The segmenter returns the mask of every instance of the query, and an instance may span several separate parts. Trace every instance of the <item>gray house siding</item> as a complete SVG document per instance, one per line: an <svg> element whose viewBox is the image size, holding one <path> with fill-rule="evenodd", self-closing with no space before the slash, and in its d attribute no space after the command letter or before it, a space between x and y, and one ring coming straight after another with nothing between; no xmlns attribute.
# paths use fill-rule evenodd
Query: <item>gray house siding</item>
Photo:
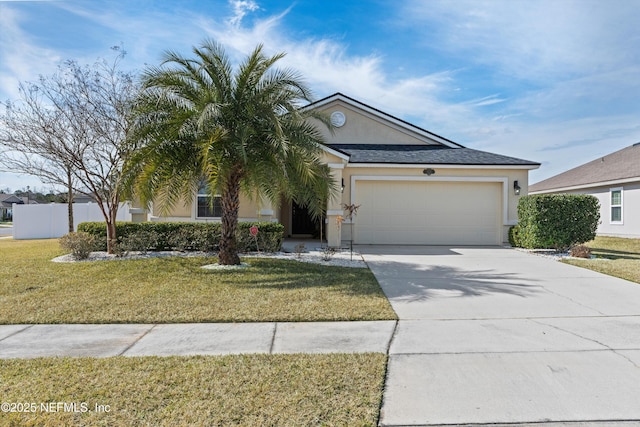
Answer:
<svg viewBox="0 0 640 427"><path fill-rule="evenodd" d="M574 194L588 194L597 197L600 202L600 224L597 230L597 235L631 238L640 238L640 182L636 183L612 185L563 192ZM622 203L620 211L621 215L621 221L617 221L615 217L612 218L612 207L611 190L621 190L622 199Z"/></svg>

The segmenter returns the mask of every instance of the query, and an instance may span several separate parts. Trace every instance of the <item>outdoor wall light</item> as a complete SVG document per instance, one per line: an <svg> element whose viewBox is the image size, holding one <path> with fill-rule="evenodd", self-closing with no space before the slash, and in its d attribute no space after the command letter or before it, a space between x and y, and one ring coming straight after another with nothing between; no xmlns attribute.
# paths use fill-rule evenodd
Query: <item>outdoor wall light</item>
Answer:
<svg viewBox="0 0 640 427"><path fill-rule="evenodd" d="M520 195L521 187L519 185L517 180L515 180L513 185L514 191L514 193L516 196Z"/></svg>
<svg viewBox="0 0 640 427"><path fill-rule="evenodd" d="M342 178L341 181L341 192L344 193L345 186L344 182L344 178Z"/></svg>
<svg viewBox="0 0 640 427"><path fill-rule="evenodd" d="M428 168L423 170L423 174L425 174L429 176L433 175L435 172L435 170L431 168Z"/></svg>

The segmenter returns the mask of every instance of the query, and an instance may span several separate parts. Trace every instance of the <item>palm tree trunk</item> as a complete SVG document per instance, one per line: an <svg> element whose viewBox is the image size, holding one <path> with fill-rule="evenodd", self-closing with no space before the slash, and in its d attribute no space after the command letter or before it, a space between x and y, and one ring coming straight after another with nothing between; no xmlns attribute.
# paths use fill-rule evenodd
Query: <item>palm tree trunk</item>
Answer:
<svg viewBox="0 0 640 427"><path fill-rule="evenodd" d="M224 265L240 265L240 260L237 248L236 233L238 220L241 172L234 171L231 175L228 183L223 191L221 199L222 209L222 232L220 244L219 259L219 264Z"/></svg>

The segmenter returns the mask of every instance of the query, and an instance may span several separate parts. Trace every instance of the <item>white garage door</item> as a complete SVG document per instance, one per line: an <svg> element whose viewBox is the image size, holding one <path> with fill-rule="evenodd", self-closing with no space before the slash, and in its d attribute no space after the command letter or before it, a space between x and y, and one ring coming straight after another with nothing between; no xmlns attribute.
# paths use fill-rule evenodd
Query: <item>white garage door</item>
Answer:
<svg viewBox="0 0 640 427"><path fill-rule="evenodd" d="M355 217L355 243L366 244L492 245L501 243L501 215L502 207L501 183L493 182L467 182L367 181L356 181L356 194L355 203L361 205Z"/></svg>

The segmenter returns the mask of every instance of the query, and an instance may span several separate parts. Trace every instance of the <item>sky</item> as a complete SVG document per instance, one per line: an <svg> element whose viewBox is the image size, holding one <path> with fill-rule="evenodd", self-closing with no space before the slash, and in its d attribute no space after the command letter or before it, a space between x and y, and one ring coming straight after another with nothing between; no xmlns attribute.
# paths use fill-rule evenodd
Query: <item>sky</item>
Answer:
<svg viewBox="0 0 640 427"><path fill-rule="evenodd" d="M529 173L531 184L640 141L640 0L357 0L70 0L14 1L0 0L0 101L17 100L19 82L36 81L39 75L51 75L62 61L72 59L87 64L112 56L111 46L120 46L127 52L122 68L135 73L160 63L163 52L170 50L187 56L208 37L222 43L233 60L239 62L260 43L269 54L287 53L277 66L298 69L318 99L340 92L467 147L539 162L542 167ZM0 172L0 189L49 189L35 178Z"/></svg>

